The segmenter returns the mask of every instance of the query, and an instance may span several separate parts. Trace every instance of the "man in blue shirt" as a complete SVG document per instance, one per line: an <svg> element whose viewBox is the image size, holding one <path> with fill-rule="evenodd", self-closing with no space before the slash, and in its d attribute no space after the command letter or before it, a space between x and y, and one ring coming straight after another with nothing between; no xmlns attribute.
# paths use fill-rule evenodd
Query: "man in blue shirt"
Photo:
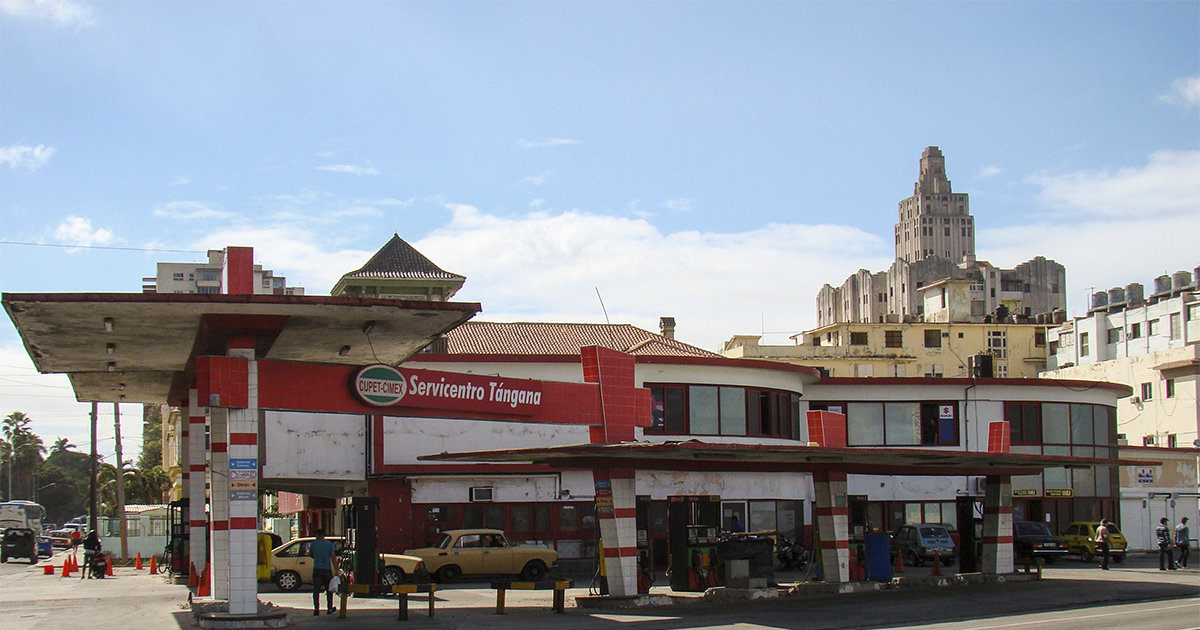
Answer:
<svg viewBox="0 0 1200 630"><path fill-rule="evenodd" d="M333 570L337 565L334 545L329 541L325 539L324 529L317 529L316 534L316 539L310 543L310 554L313 559L313 588L314 616L320 613L319 597L321 592L325 591L327 602L327 614L332 614L336 609L333 604L333 594L328 587L333 575Z"/></svg>

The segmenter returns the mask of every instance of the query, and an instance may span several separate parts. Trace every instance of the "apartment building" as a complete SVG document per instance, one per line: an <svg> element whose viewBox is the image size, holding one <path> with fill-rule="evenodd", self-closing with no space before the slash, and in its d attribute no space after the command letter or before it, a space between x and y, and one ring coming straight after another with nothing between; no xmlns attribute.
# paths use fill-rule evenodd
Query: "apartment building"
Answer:
<svg viewBox="0 0 1200 630"><path fill-rule="evenodd" d="M142 293L155 293L220 294L226 282L225 270L226 250L221 250L208 250L207 255L208 260L204 263L184 263L162 262L157 263L157 273L155 277L142 277ZM253 293L259 295L304 295L304 287L287 286L286 277L277 275L273 271L256 264L254 268Z"/></svg>

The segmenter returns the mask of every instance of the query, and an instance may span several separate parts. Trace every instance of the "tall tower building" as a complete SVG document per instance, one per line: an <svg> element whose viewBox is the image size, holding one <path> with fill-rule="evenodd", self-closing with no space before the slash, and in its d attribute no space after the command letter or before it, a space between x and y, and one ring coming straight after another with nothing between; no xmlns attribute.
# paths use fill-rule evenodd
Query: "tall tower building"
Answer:
<svg viewBox="0 0 1200 630"><path fill-rule="evenodd" d="M975 246L973 220L969 213L969 201L967 193L953 193L945 168L945 159L938 147L930 146L925 149L920 160L920 173L912 195L899 203L899 219L895 227L895 252L896 258L912 263L934 256L944 258L955 264L975 258Z"/></svg>

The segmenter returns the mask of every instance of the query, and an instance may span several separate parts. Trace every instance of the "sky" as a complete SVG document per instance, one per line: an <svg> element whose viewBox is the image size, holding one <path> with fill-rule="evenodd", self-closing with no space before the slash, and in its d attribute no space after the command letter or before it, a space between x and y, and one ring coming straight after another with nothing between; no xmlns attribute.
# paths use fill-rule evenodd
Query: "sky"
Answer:
<svg viewBox="0 0 1200 630"><path fill-rule="evenodd" d="M659 316L676 317L678 339L714 351L735 334L764 334L763 343L790 343L788 336L815 326L815 297L823 283L838 285L858 269L884 271L894 258L892 235L898 203L912 193L923 148L940 146L955 193L969 192L979 258L1007 269L1040 254L1066 265L1071 316L1085 313L1090 293L1198 266L1200 253L1200 2L1177 2L784 2L564 2L88 2L72 0L0 0L0 292L139 292L159 261L201 262L209 248L253 246L256 261L312 294L327 294L340 275L358 268L396 232L442 268L468 277L456 300L482 303L481 321L624 322L657 332ZM48 445L60 436L87 450L89 405L76 402L64 375L38 375L8 317L0 319L0 416L22 410ZM140 450L140 407L122 406L125 458ZM99 451L113 460L112 404L101 405Z"/></svg>

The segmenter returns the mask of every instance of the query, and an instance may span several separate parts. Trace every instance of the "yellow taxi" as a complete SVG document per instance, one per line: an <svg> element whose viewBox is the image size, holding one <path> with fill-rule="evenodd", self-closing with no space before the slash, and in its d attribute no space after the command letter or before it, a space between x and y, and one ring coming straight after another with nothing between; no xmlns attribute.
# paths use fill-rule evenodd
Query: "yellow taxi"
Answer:
<svg viewBox="0 0 1200 630"><path fill-rule="evenodd" d="M1067 541L1068 553L1073 554L1079 554L1082 561L1089 562L1099 555L1096 549L1095 533L1100 524L1099 522L1072 522L1063 532L1061 536ZM1112 560L1119 563L1124 560L1127 546L1127 541L1116 525L1111 523L1109 527L1110 539L1110 546L1109 555Z"/></svg>

